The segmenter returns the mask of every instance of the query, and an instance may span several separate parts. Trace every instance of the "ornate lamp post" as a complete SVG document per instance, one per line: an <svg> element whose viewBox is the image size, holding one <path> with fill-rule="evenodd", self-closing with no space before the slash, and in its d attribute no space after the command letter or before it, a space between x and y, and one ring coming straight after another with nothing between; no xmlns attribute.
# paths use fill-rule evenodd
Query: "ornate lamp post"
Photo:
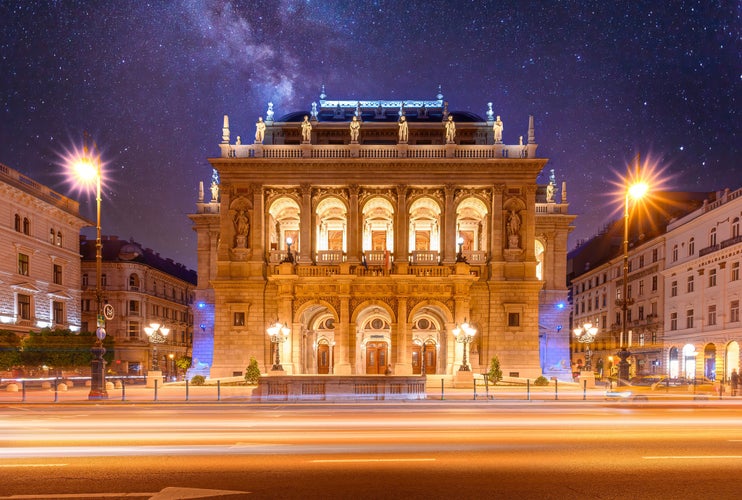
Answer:
<svg viewBox="0 0 742 500"><path fill-rule="evenodd" d="M281 344L287 341L290 330L286 323L282 325L278 322L275 323L267 328L267 333L271 341L272 345L275 345L275 361L270 371L284 371L280 361L280 348Z"/></svg>
<svg viewBox="0 0 742 500"><path fill-rule="evenodd" d="M622 292L620 303L622 314L622 326L620 344L620 350L617 354L619 358L619 376L618 385L623 385L628 381L630 364L627 359L631 354L628 350L628 329L627 320L629 307L633 302L628 296L629 229L630 215L630 200L638 201L646 194L649 188L648 183L639 181L627 186L624 199L624 224L623 257Z"/></svg>
<svg viewBox="0 0 742 500"><path fill-rule="evenodd" d="M91 366L91 386L88 397L89 400L108 399L105 378L105 367L106 363L103 357L106 351L102 344L106 336L105 322L102 299L102 252L101 229L101 196L102 166L100 154L97 150L97 146L93 142L93 153L89 151L87 144L87 134L85 134L82 156L72 160L69 167L78 181L84 185L88 186L95 182L96 190L96 334L97 340L91 350L92 355ZM111 317L113 311L111 306L107 304Z"/></svg>
<svg viewBox="0 0 742 500"><path fill-rule="evenodd" d="M456 262L462 262L466 263L467 261L465 257L463 256L463 252L462 250L464 242L464 238L460 235L457 240L458 248L458 252L456 256Z"/></svg>
<svg viewBox="0 0 742 500"><path fill-rule="evenodd" d="M282 262L294 263L294 257L292 253L291 252L291 245L293 244L293 240L291 237L287 237L286 240L287 250L287 254L285 258Z"/></svg>
<svg viewBox="0 0 742 500"><path fill-rule="evenodd" d="M463 354L462 363L458 371L471 371L468 365L467 357L468 345L472 342L473 338L476 334L476 329L469 325L466 319L460 328L458 325L453 329L453 333L456 339L456 342L463 344Z"/></svg>
<svg viewBox="0 0 742 500"><path fill-rule="evenodd" d="M153 352L152 371L159 371L158 349L158 345L166 342L170 329L153 321L148 327L144 327L145 333L149 336L149 341L153 346Z"/></svg>
<svg viewBox="0 0 742 500"><path fill-rule="evenodd" d="M590 345L594 340L598 332L598 328L591 323L587 322L580 327L575 328L573 331L578 342L587 344L587 349L585 352L585 363L586 361L585 370L592 371L591 360L592 353L590 349Z"/></svg>

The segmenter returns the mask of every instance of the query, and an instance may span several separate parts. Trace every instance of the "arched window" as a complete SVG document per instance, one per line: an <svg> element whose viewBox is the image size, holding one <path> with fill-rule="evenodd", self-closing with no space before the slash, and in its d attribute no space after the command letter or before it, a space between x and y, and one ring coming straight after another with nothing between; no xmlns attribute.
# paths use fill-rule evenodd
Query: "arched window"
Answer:
<svg viewBox="0 0 742 500"><path fill-rule="evenodd" d="M30 221L27 217L23 219L23 233L27 235L30 235Z"/></svg>
<svg viewBox="0 0 742 500"><path fill-rule="evenodd" d="M21 218L19 214L15 214L15 229L17 232L21 232Z"/></svg>
<svg viewBox="0 0 742 500"><path fill-rule="evenodd" d="M735 217L732 221L731 226L731 234L732 238L736 238L740 236L740 221L739 217Z"/></svg>
<svg viewBox="0 0 742 500"><path fill-rule="evenodd" d="M692 238L689 240L688 249L688 256L693 256L695 253L695 240L696 239Z"/></svg>
<svg viewBox="0 0 742 500"><path fill-rule="evenodd" d="M673 246L672 251L672 261L674 262L678 260L678 246L677 244Z"/></svg>
<svg viewBox="0 0 742 500"><path fill-rule="evenodd" d="M133 291L138 291L139 289L140 283L140 279L138 275L134 273L132 273L129 278L129 289Z"/></svg>
<svg viewBox="0 0 742 500"><path fill-rule="evenodd" d="M715 227L710 230L709 237L709 246L715 246L717 243L717 234L716 229Z"/></svg>
<svg viewBox="0 0 742 500"><path fill-rule="evenodd" d="M50 233L49 240L50 244L54 244L55 242L55 232L53 228L50 229Z"/></svg>
<svg viewBox="0 0 742 500"><path fill-rule="evenodd" d="M61 231L58 231L57 234L56 244L61 247L62 245L62 235Z"/></svg>

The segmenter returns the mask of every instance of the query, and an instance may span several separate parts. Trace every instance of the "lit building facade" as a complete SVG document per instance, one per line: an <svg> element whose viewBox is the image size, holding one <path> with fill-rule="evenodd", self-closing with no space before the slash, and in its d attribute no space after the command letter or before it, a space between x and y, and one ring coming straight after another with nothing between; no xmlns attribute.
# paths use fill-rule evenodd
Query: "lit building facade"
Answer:
<svg viewBox="0 0 742 500"><path fill-rule="evenodd" d="M272 104L256 126L255 142L232 141L228 118L224 118L220 156L208 159L218 175L208 202L201 187L196 212L190 216L198 238L198 283L195 302L194 365L192 372L217 377L240 375L254 356L268 373L279 356L281 368L289 374L382 374L389 368L396 374L454 375L463 367L481 373L497 355L505 377L568 376L569 353L566 272L567 239L574 216L569 215L565 184L558 188L552 172L549 185L536 184L548 161L538 157L533 118L522 126L523 134L514 144L502 143L502 122L489 107L486 120L470 113L449 112L441 94L430 100L390 101L329 101L323 93L308 112L292 113L274 121ZM452 332L466 321L477 331L470 344ZM288 334L284 341L273 343L265 331L278 322Z"/></svg>
<svg viewBox="0 0 742 500"><path fill-rule="evenodd" d="M102 243L101 286L103 303L113 305L114 317L106 322L107 335L114 338L114 361L107 367L110 372L122 375L145 375L152 367L154 350L144 329L153 322L170 328L166 342L158 346L158 366L165 376L171 378L176 375L175 361L185 356L190 356L193 333L193 316L191 308L196 281L196 272L132 241L121 240L114 236L103 236ZM82 329L87 332L96 327L96 255L95 240L82 236L78 238L82 259L81 275L82 279Z"/></svg>
<svg viewBox="0 0 742 500"><path fill-rule="evenodd" d="M0 164L0 192L4 201L1 208L0 225L0 329L13 331L22 335L45 327L80 331L81 323L80 302L81 292L80 279L79 234L82 227L94 224L79 215L79 203L56 192L11 168Z"/></svg>
<svg viewBox="0 0 742 500"><path fill-rule="evenodd" d="M670 224L665 241L667 260L664 276L666 281L664 321L665 325L665 353L669 376L695 379L728 380L733 369L740 370L740 344L742 340L742 325L739 312L742 295L742 282L740 278L740 266L742 262L742 188L733 191L725 190L697 210Z"/></svg>

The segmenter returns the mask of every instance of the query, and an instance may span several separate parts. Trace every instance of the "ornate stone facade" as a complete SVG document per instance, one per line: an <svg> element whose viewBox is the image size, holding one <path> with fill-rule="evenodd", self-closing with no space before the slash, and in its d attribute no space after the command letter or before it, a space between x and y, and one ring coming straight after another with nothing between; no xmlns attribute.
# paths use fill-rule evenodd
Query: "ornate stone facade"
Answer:
<svg viewBox="0 0 742 500"><path fill-rule="evenodd" d="M567 328L557 330L558 325L567 325L566 246L574 216L568 215L566 198L546 203L546 187L536 183L548 159L538 158L532 119L526 145L495 144L491 123L469 113L449 112L440 95L437 101L321 101L313 109L310 141L306 141L300 125L307 112L293 113L268 123L263 144L230 144L230 129L224 128L220 157L208 159L219 175L221 200L197 204L197 213L191 215L198 238L198 277L195 322L205 327L195 331L194 352L213 378L243 373L252 355L270 372L278 351L281 367L288 373L380 374L390 367L397 374L422 373L449 376L461 368L466 347L471 370L484 371L494 355L498 356L505 376L569 375L558 367L569 360ZM237 201L251 223L239 256L232 247L237 238L235 205ZM457 343L452 330L466 321L477 330L472 344ZM291 330L285 342L272 343L265 330L277 322ZM452 116L456 126L454 142L446 142L444 120ZM408 124L407 142L397 142L400 111ZM357 142L350 139L349 123L354 115L362 121ZM517 213L518 223L507 224L512 210Z"/></svg>

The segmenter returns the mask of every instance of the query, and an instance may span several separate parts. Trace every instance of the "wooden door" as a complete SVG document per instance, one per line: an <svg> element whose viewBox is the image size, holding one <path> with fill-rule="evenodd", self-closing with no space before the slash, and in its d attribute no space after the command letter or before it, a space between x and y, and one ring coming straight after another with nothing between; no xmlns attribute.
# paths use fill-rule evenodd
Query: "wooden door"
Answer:
<svg viewBox="0 0 742 500"><path fill-rule="evenodd" d="M317 356L317 374L329 374L330 372L331 358L330 347L327 343L322 343L318 345Z"/></svg>
<svg viewBox="0 0 742 500"><path fill-rule="evenodd" d="M370 342L366 344L366 374L384 374L387 366L387 346L386 342Z"/></svg>
<svg viewBox="0 0 742 500"><path fill-rule="evenodd" d="M425 345L424 352L424 356L425 374L436 374L437 358L437 353L435 344L430 343Z"/></svg>
<svg viewBox="0 0 742 500"><path fill-rule="evenodd" d="M411 354L412 356L412 370L413 374L417 374L417 375L421 374L421 346L417 345L413 345Z"/></svg>

